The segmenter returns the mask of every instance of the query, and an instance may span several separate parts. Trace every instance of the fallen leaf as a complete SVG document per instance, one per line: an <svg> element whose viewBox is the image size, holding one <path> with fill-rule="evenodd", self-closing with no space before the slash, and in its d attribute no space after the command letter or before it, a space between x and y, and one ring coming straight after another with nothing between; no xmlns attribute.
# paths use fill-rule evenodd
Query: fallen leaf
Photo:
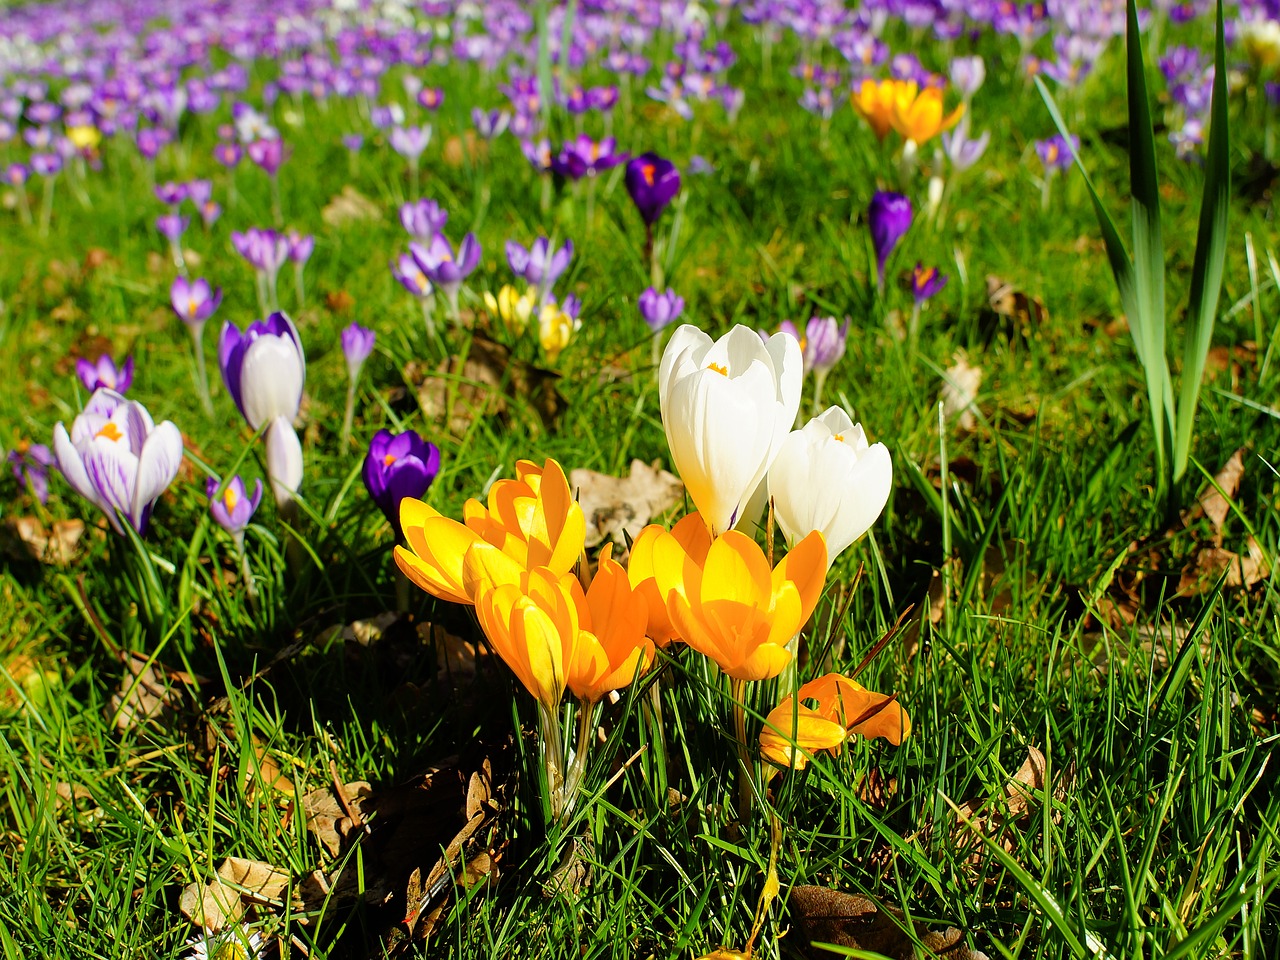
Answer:
<svg viewBox="0 0 1280 960"><path fill-rule="evenodd" d="M277 760L255 736L252 741L256 763L246 768L244 781L241 786L246 793L254 781L260 782L269 789L291 796L295 794L295 787L291 780L285 776Z"/></svg>
<svg viewBox="0 0 1280 960"><path fill-rule="evenodd" d="M290 875L282 869L263 862L228 856L220 865L215 877L205 883L193 882L182 891L179 902L179 910L193 923L207 931L214 932L238 921L243 916L246 902L281 907L283 897L289 885Z"/></svg>
<svg viewBox="0 0 1280 960"><path fill-rule="evenodd" d="M327 225L333 227L342 227L351 223L360 221L377 222L384 217L378 205L360 192L352 185L348 184L321 210L321 219Z"/></svg>
<svg viewBox="0 0 1280 960"><path fill-rule="evenodd" d="M1029 340L1046 324L1049 314L1042 301L1031 296L995 275L987 275L986 280L988 308L979 315L979 327L988 339L1002 332L1006 337Z"/></svg>
<svg viewBox="0 0 1280 960"><path fill-rule="evenodd" d="M934 955L951 960L988 960L987 955L968 949L960 930L952 927L941 933L925 930L922 925L910 922L898 908L882 905L865 896L845 893L825 887L798 885L791 888L786 902L795 926L795 936L804 955L815 960L829 960L834 954L819 944L831 944L847 950L879 955L894 960L914 960L917 956L917 941Z"/></svg>
<svg viewBox="0 0 1280 960"><path fill-rule="evenodd" d="M684 487L678 478L654 464L650 465L637 458L631 462L629 476L621 478L582 468L571 470L568 480L587 519L586 546L592 547L609 538L620 547L626 546L627 537L634 539L650 520L682 502Z"/></svg>
<svg viewBox="0 0 1280 960"><path fill-rule="evenodd" d="M436 653L438 671L456 687L461 682L474 678L477 671L477 659L483 653L476 645L448 632L440 624L420 623L416 629L422 641L433 645Z"/></svg>
<svg viewBox="0 0 1280 960"><path fill-rule="evenodd" d="M983 370L979 367L970 365L963 351L957 351L953 358L953 365L944 373L944 382L939 398L943 405L945 416L950 417L958 415L957 424L961 430L972 431L976 424L975 414L976 410L975 403L976 396L983 379Z"/></svg>
<svg viewBox="0 0 1280 960"><path fill-rule="evenodd" d="M160 666L136 655L129 657L125 664L125 674L108 703L117 729L124 732L160 716L165 710L175 707L178 701L178 688L172 685Z"/></svg>
<svg viewBox="0 0 1280 960"><path fill-rule="evenodd" d="M1020 767L1005 784L998 798L974 798L957 807L959 819L954 832L961 848L978 846L980 834L990 837L1011 853L1017 848L1016 840L1006 828L1013 823L1025 820L1036 807L1044 793L1046 783L1047 759L1037 747L1028 746L1026 757ZM1065 796L1071 777L1071 770L1059 772L1052 789L1054 799L1061 801ZM1056 822L1061 816L1055 811L1053 815Z"/></svg>
<svg viewBox="0 0 1280 960"><path fill-rule="evenodd" d="M301 800L306 829L313 833L332 859L340 855L355 826L343 805L334 793L332 787L324 787L305 794ZM365 820L372 815L376 805L371 785L365 781L356 781L343 784L343 791L348 801Z"/></svg>
<svg viewBox="0 0 1280 960"><path fill-rule="evenodd" d="M1217 546L1204 547L1199 550L1190 564L1184 568L1179 583L1178 596L1191 596L1203 593L1213 587L1221 576L1226 573L1225 586L1231 588L1249 588L1269 577L1270 571L1265 554L1255 539L1251 535L1246 542L1246 553L1242 555Z"/></svg>
<svg viewBox="0 0 1280 960"><path fill-rule="evenodd" d="M353 296L348 291L344 290L331 291L325 292L325 306L332 313L344 313L351 309L355 303Z"/></svg>
<svg viewBox="0 0 1280 960"><path fill-rule="evenodd" d="M82 539L86 528L84 522L78 519L56 520L48 530L37 517L33 516L8 517L5 526L7 544L10 554L16 557L25 556L50 566L65 567L73 563L80 551Z"/></svg>
<svg viewBox="0 0 1280 960"><path fill-rule="evenodd" d="M445 142L442 149L442 159L447 166L458 167L462 165L465 160L474 162L487 151L487 143L477 137L474 131L469 130L464 134L465 138L455 135L448 138Z"/></svg>
<svg viewBox="0 0 1280 960"><path fill-rule="evenodd" d="M1209 521L1216 537L1220 535L1222 526L1230 511L1230 501L1237 496L1244 471L1244 456L1247 448L1241 447L1235 451L1197 498L1197 505L1187 512L1183 518L1184 525L1195 519L1199 515L1204 515Z"/></svg>

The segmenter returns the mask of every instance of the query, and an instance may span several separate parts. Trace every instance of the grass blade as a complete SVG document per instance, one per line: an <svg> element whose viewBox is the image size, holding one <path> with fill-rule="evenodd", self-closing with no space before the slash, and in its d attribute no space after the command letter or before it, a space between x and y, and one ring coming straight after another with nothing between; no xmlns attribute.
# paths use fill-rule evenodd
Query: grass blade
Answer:
<svg viewBox="0 0 1280 960"><path fill-rule="evenodd" d="M1135 339L1143 341L1143 362L1156 433L1157 457L1163 482L1166 445L1172 438L1175 423L1171 379L1165 352L1165 327L1164 256L1154 135L1145 75L1145 65L1135 0L1127 0L1128 24L1126 40L1131 207L1136 310L1139 316L1128 317ZM1163 411L1163 419L1158 418L1157 411Z"/></svg>
<svg viewBox="0 0 1280 960"><path fill-rule="evenodd" d="M1199 392L1206 359L1212 337L1224 270L1230 191L1230 142L1227 100L1222 1L1218 0L1214 76L1204 189L1201 205L1196 246L1191 278L1188 326L1185 339L1182 378L1177 414L1174 459L1174 479L1180 479L1186 471Z"/></svg>

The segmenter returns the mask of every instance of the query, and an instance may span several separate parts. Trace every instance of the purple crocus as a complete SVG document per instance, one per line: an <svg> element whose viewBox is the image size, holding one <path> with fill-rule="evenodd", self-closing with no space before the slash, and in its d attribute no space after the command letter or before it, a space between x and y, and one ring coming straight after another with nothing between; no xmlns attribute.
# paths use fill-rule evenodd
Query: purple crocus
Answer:
<svg viewBox="0 0 1280 960"><path fill-rule="evenodd" d="M132 356L127 356L118 369L110 355L101 355L95 363L83 358L76 359L76 373L87 390L94 392L103 388L112 390L122 395L127 392L132 383L134 372L134 362Z"/></svg>
<svg viewBox="0 0 1280 960"><path fill-rule="evenodd" d="M473 124L480 137L487 140L491 140L496 138L506 131L510 123L511 117L507 111L497 110L485 111L479 107L474 107L471 115Z"/></svg>
<svg viewBox="0 0 1280 960"><path fill-rule="evenodd" d="M305 264L309 259L314 249L315 239L313 235L303 235L294 230L290 230L285 236L288 259L296 264Z"/></svg>
<svg viewBox="0 0 1280 960"><path fill-rule="evenodd" d="M1047 176L1068 169L1073 163L1072 145L1078 150L1079 142L1077 137L1072 136L1072 144L1068 144L1061 134L1056 134L1052 137L1035 142L1035 149Z"/></svg>
<svg viewBox="0 0 1280 960"><path fill-rule="evenodd" d="M448 212L442 209L435 200L422 199L417 201L405 203L399 209L400 222L407 233L421 243L428 243L437 233L441 232L448 219Z"/></svg>
<svg viewBox="0 0 1280 960"><path fill-rule="evenodd" d="M193 281L183 276L177 276L171 286L170 295L170 305L179 318L192 327L202 327L218 308L222 299L222 288L212 290L207 280L200 278Z"/></svg>
<svg viewBox="0 0 1280 960"><path fill-rule="evenodd" d="M175 208L181 204L189 195L188 185L184 183L170 182L155 185L155 195L160 202Z"/></svg>
<svg viewBox="0 0 1280 960"><path fill-rule="evenodd" d="M242 478L237 475L224 484L211 477L206 480L206 494L209 500L210 513L218 524L234 536L243 532L260 504L263 493L263 485L261 479L256 480L252 495L248 494Z"/></svg>
<svg viewBox="0 0 1280 960"><path fill-rule="evenodd" d="M394 150L402 156L409 160L411 164L416 164L428 145L430 137L430 127L424 126L397 126L392 129L388 141Z"/></svg>
<svg viewBox="0 0 1280 960"><path fill-rule="evenodd" d="M423 87L418 91L416 99L419 104L426 109L434 112L443 104L445 97L445 93L443 89L434 87Z"/></svg>
<svg viewBox="0 0 1280 960"><path fill-rule="evenodd" d="M55 464L55 459L48 446L41 444L32 444L24 450L11 450L8 454L7 459L14 477L23 489L29 489L42 505L48 502L48 469Z"/></svg>
<svg viewBox="0 0 1280 960"><path fill-rule="evenodd" d="M566 270L572 258L574 250L572 241L568 240L557 250L552 251L550 241L544 237L538 237L528 250L513 239L506 242L506 257L513 273L517 278L521 278L544 294L550 291L556 281Z"/></svg>
<svg viewBox="0 0 1280 960"><path fill-rule="evenodd" d="M679 171L673 163L650 151L630 160L627 165L625 175L626 189L647 227L652 227L672 200L679 192L681 183Z"/></svg>
<svg viewBox="0 0 1280 960"><path fill-rule="evenodd" d="M402 254L390 263L391 272L396 280L408 291L416 297L423 298L431 296L433 292L433 287L431 281L415 257L411 254Z"/></svg>
<svg viewBox="0 0 1280 960"><path fill-rule="evenodd" d="M351 381L357 380L361 369L374 348L376 337L374 331L354 322L341 331L341 344Z"/></svg>
<svg viewBox="0 0 1280 960"><path fill-rule="evenodd" d="M158 232L167 239L170 243L175 245L179 243L182 236L188 228L190 221L189 216L181 215L174 213L168 213L156 218L155 225Z"/></svg>
<svg viewBox="0 0 1280 960"><path fill-rule="evenodd" d="M940 291L948 283L949 276L940 273L935 267L925 267L918 261L911 276L911 291L916 304L922 306Z"/></svg>
<svg viewBox="0 0 1280 960"><path fill-rule="evenodd" d="M420 268L436 287L444 291L453 312L456 317L458 291L462 282L478 265L482 250L480 244L471 232L466 235L455 254L452 246L443 234L437 233L428 246L411 242L409 246L410 252Z"/></svg>
<svg viewBox="0 0 1280 960"><path fill-rule="evenodd" d="M554 173L576 180L587 176L593 176L602 171L610 169L626 161L630 155L625 152L617 152L616 141L612 136L596 141L585 135L580 135L574 139L565 143L558 154L551 161L551 168Z"/></svg>
<svg viewBox="0 0 1280 960"><path fill-rule="evenodd" d="M342 140L343 146L352 154L359 152L363 146L364 140L363 134L355 133L343 135Z"/></svg>
<svg viewBox="0 0 1280 960"><path fill-rule="evenodd" d="M247 152L251 161L270 176L274 176L287 158L287 154L282 140L275 138L273 139L259 139L252 142L248 145Z"/></svg>
<svg viewBox="0 0 1280 960"><path fill-rule="evenodd" d="M877 263L877 275L879 288L883 291L885 266L889 256L911 225L913 213L910 201L905 195L878 190L873 196L868 209L868 221Z"/></svg>
<svg viewBox="0 0 1280 960"><path fill-rule="evenodd" d="M420 499L424 495L439 472L441 456L438 448L412 430L396 435L385 429L379 431L372 439L363 465L363 479L371 497L392 525L398 538L402 535L399 516L401 502L406 498Z"/></svg>
<svg viewBox="0 0 1280 960"><path fill-rule="evenodd" d="M71 487L104 512L115 531L123 536L125 522L140 535L145 533L155 503L176 476L184 453L181 433L170 420L156 425L145 407L108 388L95 391L69 432L60 421L55 427L53 447L58 466Z"/></svg>
<svg viewBox="0 0 1280 960"><path fill-rule="evenodd" d="M288 258L289 250L288 240L274 230L259 228L250 228L245 232L234 231L230 234L233 248L257 270L268 273L277 272Z"/></svg>
<svg viewBox="0 0 1280 960"><path fill-rule="evenodd" d="M214 158L219 164L228 169L233 169L242 161L244 151L240 145L232 142L220 142L213 147Z"/></svg>
<svg viewBox="0 0 1280 960"><path fill-rule="evenodd" d="M682 315L685 304L683 298L668 288L660 293L653 287L649 287L638 297L638 308L645 322L655 334Z"/></svg>
<svg viewBox="0 0 1280 960"><path fill-rule="evenodd" d="M833 317L820 317L814 316L807 322L802 343L803 368L807 371L812 371L819 375L823 375L835 366L845 353L850 322L847 317L842 325Z"/></svg>

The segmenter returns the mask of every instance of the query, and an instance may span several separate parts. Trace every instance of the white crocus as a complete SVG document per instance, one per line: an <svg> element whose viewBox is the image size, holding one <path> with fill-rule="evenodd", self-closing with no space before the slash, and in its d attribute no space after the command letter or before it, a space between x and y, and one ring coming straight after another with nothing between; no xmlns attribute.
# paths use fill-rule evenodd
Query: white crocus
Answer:
<svg viewBox="0 0 1280 960"><path fill-rule="evenodd" d="M872 526L886 504L892 484L891 456L883 443L869 444L861 424L854 424L846 412L835 405L786 438L768 474L768 489L773 500L775 517L789 544L793 544L814 530L819 530L826 540L829 564Z"/></svg>
<svg viewBox="0 0 1280 960"><path fill-rule="evenodd" d="M268 425L265 436L268 472L272 490L278 505L288 504L296 497L303 478L303 454L300 440L289 419L284 416L277 416Z"/></svg>
<svg viewBox="0 0 1280 960"><path fill-rule="evenodd" d="M678 328L668 343L659 369L659 392L662 419L673 462L691 498L714 537L734 527L742 517L745 504L764 479L797 414L801 399L803 360L797 339L781 332L763 343L758 333L740 324L716 341L691 324Z"/></svg>
<svg viewBox="0 0 1280 960"><path fill-rule="evenodd" d="M156 426L146 408L105 387L95 392L68 432L60 421L54 429L54 450L59 467L70 486L103 511L117 533L124 535L123 521L140 534L144 534L155 502L174 479L181 463L183 448L182 434L170 420Z"/></svg>

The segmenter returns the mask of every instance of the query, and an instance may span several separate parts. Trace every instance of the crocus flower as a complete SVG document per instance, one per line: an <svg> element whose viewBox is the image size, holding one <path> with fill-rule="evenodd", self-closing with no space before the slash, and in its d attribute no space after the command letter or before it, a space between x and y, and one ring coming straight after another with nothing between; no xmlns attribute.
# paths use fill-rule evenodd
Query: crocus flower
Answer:
<svg viewBox="0 0 1280 960"><path fill-rule="evenodd" d="M176 208L189 196L187 183L167 182L155 186L155 195L160 202Z"/></svg>
<svg viewBox="0 0 1280 960"><path fill-rule="evenodd" d="M654 573L659 595L666 597L667 612L679 638L715 662L727 676L739 681L755 681L778 676L793 658L786 646L810 616L822 591L827 569L826 550L822 535L816 531L799 541L771 571L762 548L747 535L730 530L714 538L700 561L670 534L658 533L653 553Z"/></svg>
<svg viewBox="0 0 1280 960"><path fill-rule="evenodd" d="M812 317L806 325L805 334L802 343L802 353L805 370L822 374L832 369L845 353L848 331L850 322L847 317L842 325L833 317Z"/></svg>
<svg viewBox="0 0 1280 960"><path fill-rule="evenodd" d="M663 354L659 371L659 386L661 415L673 462L691 498L714 537L736 526L750 497L760 485L795 420L800 404L803 372L801 350L795 338L779 333L764 343L752 329L738 325L715 342L698 328L687 323L675 331Z"/></svg>
<svg viewBox="0 0 1280 960"><path fill-rule="evenodd" d="M55 458L49 447L43 444L32 444L24 450L10 450L7 459L15 479L24 490L29 488L42 505L48 502L48 468L55 464Z"/></svg>
<svg viewBox="0 0 1280 960"><path fill-rule="evenodd" d="M1074 161L1071 145L1060 134L1056 134L1052 137L1035 142L1035 149L1047 176L1068 169ZM1072 141L1077 149L1079 145L1078 138L1073 136Z"/></svg>
<svg viewBox="0 0 1280 960"><path fill-rule="evenodd" d="M254 321L243 333L229 320L224 323L219 344L219 365L228 391L250 427L256 431L280 416L291 422L296 418L301 401L306 371L305 357L296 328L287 315L277 311L265 320Z"/></svg>
<svg viewBox="0 0 1280 960"><path fill-rule="evenodd" d="M912 207L909 199L900 194L878 190L873 196L868 209L868 220L877 261L877 273L879 285L883 288L885 265L889 256L912 223Z"/></svg>
<svg viewBox="0 0 1280 960"><path fill-rule="evenodd" d="M899 86L895 96L891 119L894 129L906 140L918 145L922 145L937 134L955 125L966 110L964 103L959 104L951 113L944 116L943 107L943 92L940 88L930 86L920 91L913 80Z"/></svg>
<svg viewBox="0 0 1280 960"><path fill-rule="evenodd" d="M416 498L402 500L400 518L407 546L394 548L397 564L406 576L423 590L440 599L463 604L474 604L475 591L483 584L478 570L464 580L464 567L469 551L479 543L499 548L516 572L545 566L556 576L568 573L576 563L585 543L586 517L569 486L561 465L550 459L541 467L523 459L516 464L516 479L500 479L490 488L487 505L469 499L463 509L464 523L458 523ZM484 579L492 583L497 575L497 562L490 558Z"/></svg>
<svg viewBox="0 0 1280 960"><path fill-rule="evenodd" d="M654 287L649 287L638 297L638 307L642 317L651 330L656 333L675 320L682 314L685 305L683 298L670 289L664 290L661 294Z"/></svg>
<svg viewBox="0 0 1280 960"><path fill-rule="evenodd" d="M155 503L175 477L181 463L183 445L181 433L170 420L155 425L146 408L107 388L95 392L68 432L60 421L55 427L53 446L58 466L71 487L103 511L115 531L123 536L126 523L140 535L145 533Z"/></svg>
<svg viewBox="0 0 1280 960"><path fill-rule="evenodd" d="M207 280L200 278L193 281L181 275L175 278L170 291L170 305L179 318L192 327L202 327L218 308L222 299L222 288L212 290Z"/></svg>
<svg viewBox="0 0 1280 960"><path fill-rule="evenodd" d="M270 176L274 176L287 158L287 154L282 140L278 138L271 139L259 139L252 142L248 145L247 152L251 161Z"/></svg>
<svg viewBox="0 0 1280 960"><path fill-rule="evenodd" d="M436 234L442 231L448 219L448 212L443 210L435 200L422 199L417 201L405 203L399 209L400 222L407 233L420 243L429 243Z"/></svg>
<svg viewBox="0 0 1280 960"><path fill-rule="evenodd" d="M982 57L978 55L958 57L951 61L949 72L950 82L965 102L969 102L985 81L985 63Z"/></svg>
<svg viewBox="0 0 1280 960"><path fill-rule="evenodd" d="M225 168L232 169L239 164L243 156L243 149L239 144L228 142L220 142L213 147L213 154L216 161Z"/></svg>
<svg viewBox="0 0 1280 960"><path fill-rule="evenodd" d="M426 126L415 127L394 126L389 136L389 142L393 149L412 163L416 164L428 145L430 137L430 127Z"/></svg>
<svg viewBox="0 0 1280 960"><path fill-rule="evenodd" d="M566 297L563 305L558 304L554 298L549 298L543 305L539 313L539 340L544 353L549 361L554 362L581 327L581 321L578 316L580 304L575 296Z"/></svg>
<svg viewBox="0 0 1280 960"><path fill-rule="evenodd" d="M568 240L557 250L552 251L548 238L540 237L527 249L514 240L508 240L505 248L508 262L514 275L544 292L548 292L567 268L572 258L574 249L572 241Z"/></svg>
<svg viewBox="0 0 1280 960"><path fill-rule="evenodd" d="M376 339L374 331L354 322L341 331L341 344L351 380L356 380L363 365L372 352Z"/></svg>
<svg viewBox="0 0 1280 960"><path fill-rule="evenodd" d="M472 233L467 234L458 248L456 258L452 246L444 235L437 233L428 246L411 242L409 247L414 260L434 285L443 290L456 315L458 291L463 280L473 272L481 256L481 246Z"/></svg>
<svg viewBox="0 0 1280 960"><path fill-rule="evenodd" d="M629 154L617 152L615 139L611 137L596 141L584 134L564 144L559 153L551 160L551 168L555 173L575 180L587 176L595 176L598 172L610 169L627 160Z"/></svg>
<svg viewBox="0 0 1280 960"><path fill-rule="evenodd" d="M882 737L897 746L911 731L910 717L892 697L867 690L855 681L838 674L827 674L803 685L796 694L800 702L796 703L791 696L785 697L767 717L759 738L762 757L771 763L784 768L804 769L812 755L822 749L836 754L849 736L858 735L871 739ZM816 701L816 707L805 706L809 701Z"/></svg>
<svg viewBox="0 0 1280 960"><path fill-rule="evenodd" d="M209 509L216 522L231 534L242 533L259 506L263 493L263 485L260 479L256 481L252 496L248 494L243 480L237 474L223 486L219 494L220 482L211 476L206 482L206 494L209 500Z"/></svg>
<svg viewBox="0 0 1280 960"><path fill-rule="evenodd" d="M538 294L537 289L527 289L523 295L512 285L507 284L500 289L496 297L489 291L484 291L483 298L487 308L491 314L500 318L505 326L513 335L518 336L524 332L537 306Z"/></svg>
<svg viewBox="0 0 1280 960"><path fill-rule="evenodd" d="M946 284L949 278L932 267L925 268L918 261L911 276L911 292L916 303L922 305L939 292Z"/></svg>
<svg viewBox="0 0 1280 960"><path fill-rule="evenodd" d="M990 131L985 131L976 138L970 138L969 131L968 117L964 117L954 129L942 134L942 143L944 152L956 172L962 172L972 167L983 155L990 141Z"/></svg>
<svg viewBox="0 0 1280 960"><path fill-rule="evenodd" d="M406 498L421 499L439 472L441 456L440 449L411 430L396 435L384 429L378 431L372 439L364 462L362 477L371 497L393 526L399 539L402 535L400 520L400 504Z"/></svg>
<svg viewBox="0 0 1280 960"><path fill-rule="evenodd" d="M680 188L680 173L672 162L650 152L631 159L627 164L625 176L626 189L646 225L651 226L656 223L663 211L678 193Z"/></svg>
<svg viewBox="0 0 1280 960"><path fill-rule="evenodd" d="M156 218L155 224L157 231L172 244L177 244L191 222L189 217L171 213L162 215Z"/></svg>
<svg viewBox="0 0 1280 960"><path fill-rule="evenodd" d="M485 111L478 107L474 107L471 115L473 124L480 137L487 140L492 140L505 132L510 123L510 114L502 110Z"/></svg>
<svg viewBox="0 0 1280 960"><path fill-rule="evenodd" d="M395 260L391 261L390 268L394 277L402 286L416 297L423 298L431 296L433 292L433 287L429 278L417 259L411 254L402 254Z"/></svg>
<svg viewBox="0 0 1280 960"><path fill-rule="evenodd" d="M290 230L285 236L287 247L287 258L296 264L305 264L309 259L314 249L315 239L313 235L303 235L294 230Z"/></svg>
<svg viewBox="0 0 1280 960"><path fill-rule="evenodd" d="M900 81L889 79L878 81L871 79L864 79L859 88L851 97L851 103L854 109L871 127L876 136L882 141L892 127L893 107Z"/></svg>
<svg viewBox="0 0 1280 960"><path fill-rule="evenodd" d="M827 544L828 564L869 529L885 507L893 483L890 453L883 443L869 445L861 424L854 424L842 409L833 406L798 430L792 431L784 441L768 473L768 492L774 503L774 515L788 543L792 545L814 530L821 531Z"/></svg>
<svg viewBox="0 0 1280 960"><path fill-rule="evenodd" d="M357 153L363 146L364 138L360 133L345 134L342 138L343 145L352 154Z"/></svg>
<svg viewBox="0 0 1280 960"><path fill-rule="evenodd" d="M417 102L426 109L433 111L437 110L443 103L445 97L445 93L443 89L434 87L424 87L418 91L417 98Z"/></svg>
<svg viewBox="0 0 1280 960"><path fill-rule="evenodd" d="M78 358L76 362L76 373L88 391L94 392L100 389L112 390L122 395L126 393L131 385L134 373L134 362L132 356L127 356L122 364L117 368L110 355L101 355L95 363L83 358Z"/></svg>

